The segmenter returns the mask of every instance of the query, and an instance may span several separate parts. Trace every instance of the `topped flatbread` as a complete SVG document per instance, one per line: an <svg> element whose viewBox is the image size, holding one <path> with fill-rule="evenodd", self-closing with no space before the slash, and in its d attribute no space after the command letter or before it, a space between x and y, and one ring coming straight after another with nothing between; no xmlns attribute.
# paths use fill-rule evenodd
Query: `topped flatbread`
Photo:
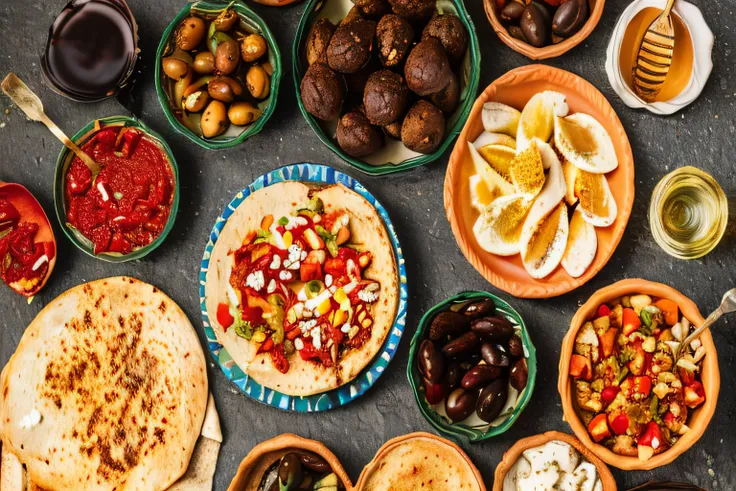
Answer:
<svg viewBox="0 0 736 491"><path fill-rule="evenodd" d="M376 210L361 196L342 185L314 186L288 180L258 190L243 201L229 218L213 249L206 278L205 299L211 325L218 339L241 369L257 382L287 395L306 396L331 390L352 380L378 353L393 324L397 312L399 282L393 251L386 229Z"/></svg>
<svg viewBox="0 0 736 491"><path fill-rule="evenodd" d="M68 290L45 307L26 330L16 351L0 375L0 434L4 452L10 450L26 467L31 481L42 488L58 490L165 490L186 471L203 423L208 399L208 386L204 355L193 327L183 312L170 298L153 286L131 278L115 277L87 283Z"/></svg>

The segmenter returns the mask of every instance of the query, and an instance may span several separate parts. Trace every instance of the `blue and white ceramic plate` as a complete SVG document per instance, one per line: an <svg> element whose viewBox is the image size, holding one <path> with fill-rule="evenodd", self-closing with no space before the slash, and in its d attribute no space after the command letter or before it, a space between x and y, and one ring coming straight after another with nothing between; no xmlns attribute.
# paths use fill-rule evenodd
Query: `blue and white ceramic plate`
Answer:
<svg viewBox="0 0 736 491"><path fill-rule="evenodd" d="M231 201L216 221L205 249L199 276L200 307L209 350L223 372L245 395L262 403L284 410L302 412L326 411L348 403L361 395L376 382L394 356L405 327L407 300L408 296L405 266L401 248L393 226L385 209L361 184L351 177L327 166L308 163L288 165L272 171L258 178ZM370 364L351 382L325 393L303 397L286 395L261 385L244 373L218 341L210 324L205 301L205 284L211 253L220 233L231 215L248 196L258 190L283 181L297 181L330 184L341 184L361 195L374 207L383 221L390 238L399 274L399 302L397 314L392 328L381 350Z"/></svg>

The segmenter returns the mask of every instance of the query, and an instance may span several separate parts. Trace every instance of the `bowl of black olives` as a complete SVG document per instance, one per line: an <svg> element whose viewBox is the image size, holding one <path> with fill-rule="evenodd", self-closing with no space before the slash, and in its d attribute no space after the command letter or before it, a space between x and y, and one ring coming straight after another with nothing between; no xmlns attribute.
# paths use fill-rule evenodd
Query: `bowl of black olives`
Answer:
<svg viewBox="0 0 736 491"><path fill-rule="evenodd" d="M512 426L532 396L536 373L536 352L522 318L507 302L487 292L475 291L460 293L438 304L425 313L411 342L407 374L421 412L433 427L444 434L476 442L501 434Z"/></svg>
<svg viewBox="0 0 736 491"><path fill-rule="evenodd" d="M605 0L484 0L484 6L489 21L501 40L509 47L533 60L541 60L559 56L581 43L597 26L603 11Z"/></svg>

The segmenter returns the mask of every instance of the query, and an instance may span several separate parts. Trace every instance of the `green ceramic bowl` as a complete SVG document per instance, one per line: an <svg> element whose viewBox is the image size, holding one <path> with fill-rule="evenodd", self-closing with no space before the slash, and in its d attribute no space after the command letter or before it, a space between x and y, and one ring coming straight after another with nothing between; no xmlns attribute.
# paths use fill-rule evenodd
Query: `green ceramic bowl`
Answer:
<svg viewBox="0 0 736 491"><path fill-rule="evenodd" d="M236 0L228 4L202 1L186 4L165 30L156 53L155 72L155 83L159 101L166 117L174 129L202 147L212 150L228 148L240 144L260 131L274 112L278 95L279 84L282 74L281 56L276 42L264 21L241 1ZM184 18L195 13L206 19L212 19L229 6L240 16L242 28L250 32L254 32L263 36L268 46L268 60L273 68L270 83L269 97L257 104L263 115L254 122L245 126L230 126L226 132L213 138L202 137L199 127L199 114L188 113L171 102L174 82L165 75L162 68L162 59L173 52L176 29Z"/></svg>
<svg viewBox="0 0 736 491"><path fill-rule="evenodd" d="M72 139L80 148L97 133L96 124L101 128L108 126L121 126L132 127L142 131L148 139L155 142L168 159L174 176L174 195L168 220L161 234L147 246L133 250L130 254L109 253L95 254L92 242L77 230L66 222L66 214L67 210L64 190L65 178L70 165L74 159L74 154L64 146L57 158L54 181L54 203L56 215L62 230L75 246L87 254L98 259L108 262L120 263L142 258L158 247L164 240L172 228L175 220L178 209L180 189L178 167L170 148L162 137L149 128L140 120L126 116L112 116L91 122L74 135Z"/></svg>
<svg viewBox="0 0 736 491"><path fill-rule="evenodd" d="M440 157L463 128L475 99L480 75L480 51L477 37L473 23L465 8L462 0L438 0L436 5L439 12L455 14L460 18L466 28L469 37L468 48L459 74L462 91L460 104L454 113L446 121L446 138L434 153L425 155L410 151L402 143L387 138L385 148L362 159L352 157L343 151L334 138L336 123L320 121L307 112L302 102L300 91L300 83L308 67L306 59L305 43L313 25L319 18L326 17L336 24L345 16L353 4L350 0L308 0L296 33L292 55L294 80L299 107L306 120L322 142L331 150L352 166L370 175L382 175L403 171L432 162Z"/></svg>
<svg viewBox="0 0 736 491"><path fill-rule="evenodd" d="M536 351L523 320L516 310L511 307L508 303L492 294L482 291L470 291L455 295L436 305L424 314L411 341L407 374L421 412L430 424L438 431L448 436L461 440L467 439L472 442L479 442L503 433L513 425L531 398L534 388L537 368L536 361ZM437 314L450 308L454 305L460 305L473 301L481 300L488 298L492 299L496 307L496 315L504 315L515 327L516 333L521 337L528 366L528 383L522 392L518 394L515 404L505 412L508 416L502 423L495 426L490 426L486 423L470 426L464 424L452 423L444 416L435 411L425 398L425 391L423 381L423 377L418 368L416 359L420 344L427 336L430 324Z"/></svg>

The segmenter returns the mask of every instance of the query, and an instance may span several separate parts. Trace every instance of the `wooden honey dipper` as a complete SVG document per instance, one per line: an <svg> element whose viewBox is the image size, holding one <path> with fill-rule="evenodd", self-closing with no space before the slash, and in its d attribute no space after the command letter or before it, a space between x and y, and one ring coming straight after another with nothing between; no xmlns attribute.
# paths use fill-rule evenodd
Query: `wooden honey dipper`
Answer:
<svg viewBox="0 0 736 491"><path fill-rule="evenodd" d="M649 26L646 31L639 50L637 60L633 72L634 89L638 96L649 102L653 101L659 93L671 66L675 42L673 21L670 14L675 0L668 0L665 8L662 12Z"/></svg>

